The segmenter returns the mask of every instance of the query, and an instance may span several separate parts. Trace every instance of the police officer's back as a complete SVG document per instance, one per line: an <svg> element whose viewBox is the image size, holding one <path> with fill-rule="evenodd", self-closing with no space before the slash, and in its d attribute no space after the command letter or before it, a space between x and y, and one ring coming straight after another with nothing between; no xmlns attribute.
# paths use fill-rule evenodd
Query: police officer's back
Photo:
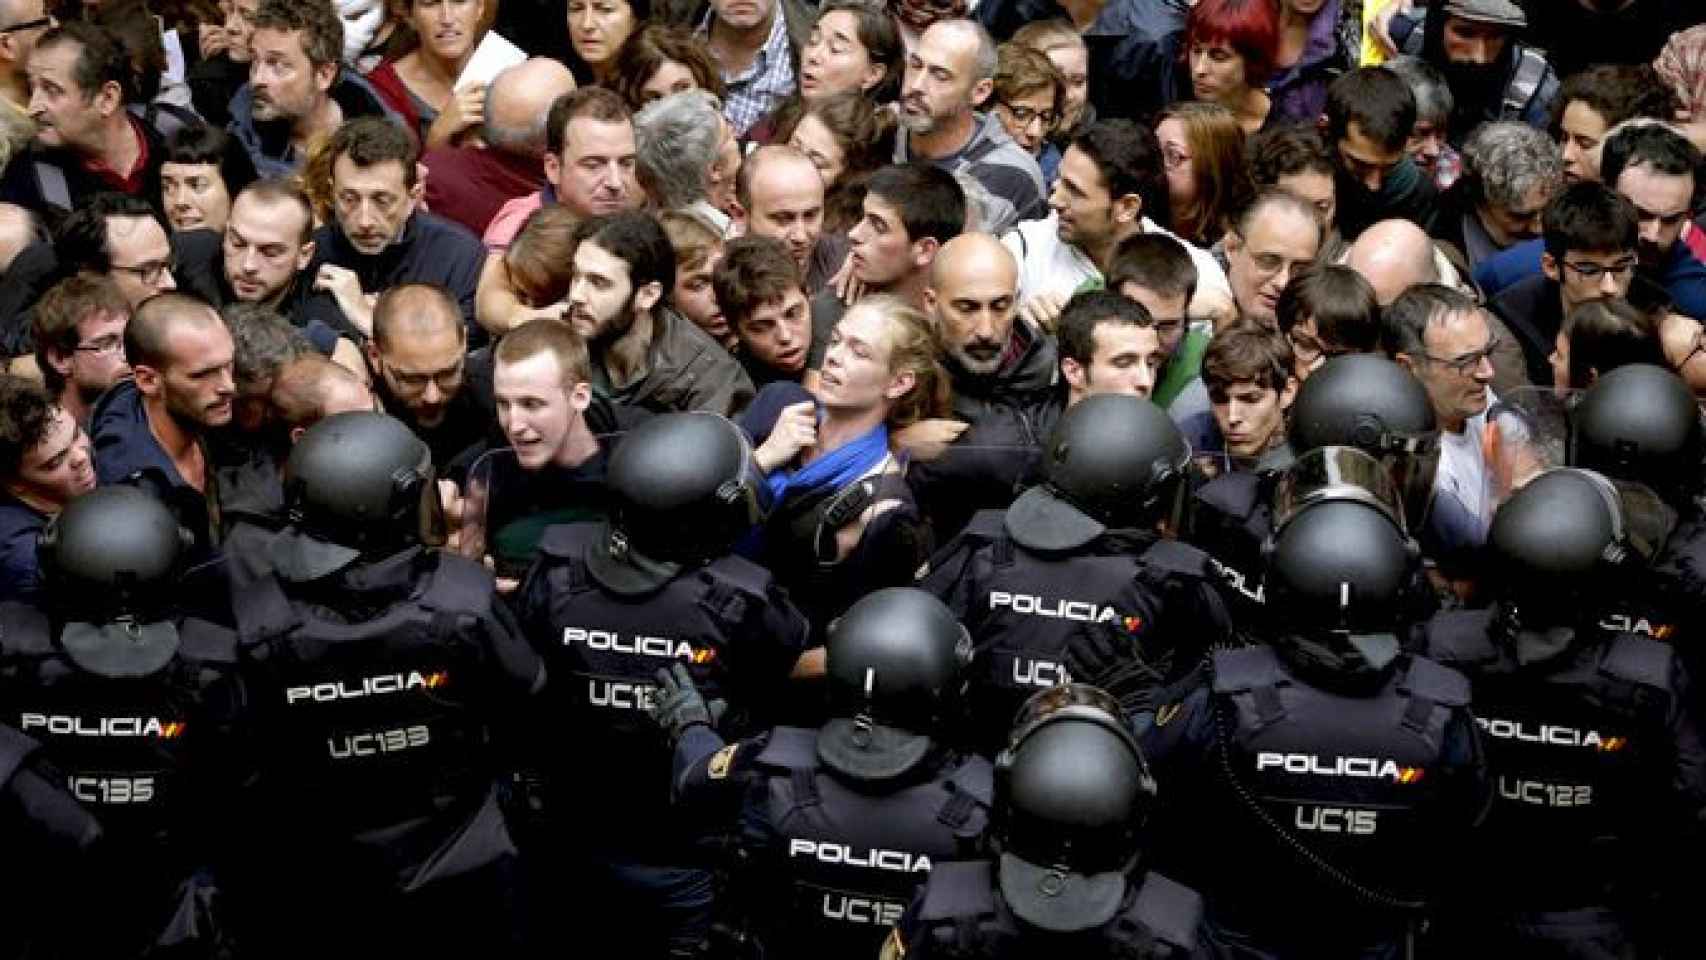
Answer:
<svg viewBox="0 0 1706 960"><path fill-rule="evenodd" d="M666 938L678 952L695 948L708 918L710 874L692 865L689 830L669 806L670 754L645 714L657 695L656 670L682 663L708 699L726 699L731 711L725 723L743 723L777 700L805 648L808 626L764 569L731 554L735 543L759 518L761 488L745 437L733 423L709 413L679 413L651 419L618 440L606 471L613 507L608 521L552 527L540 542L541 555L520 589L519 610L527 636L545 658L553 676L543 704L551 728L580 731L572 751L553 739L540 759L556 841L549 856L551 870L594 880L581 903L592 915L632 931L634 951L661 957Z"/></svg>
<svg viewBox="0 0 1706 960"><path fill-rule="evenodd" d="M1068 636L1083 628L1107 634L1121 646L1140 650L1158 685L1193 667L1205 650L1231 631L1203 552L1159 535L1162 525L1176 525L1190 451L1169 417L1145 399L1121 395L1095 395L1065 411L1043 451L1044 482L1023 494L1009 509L980 511L962 534L938 553L920 586L942 598L965 623L976 646L968 717L972 743L991 757L1005 745L1014 715L1030 693L1065 680L1062 664Z"/></svg>
<svg viewBox="0 0 1706 960"><path fill-rule="evenodd" d="M881 957L1002 959L1050 956L1093 958L1156 958L1192 956L1196 951L1202 904L1196 892L1150 870L1144 854L1143 825L1157 790L1140 750L1110 697L1097 689L1076 683L1036 693L1026 707L1008 748L997 758L996 803L987 858L939 864L886 943Z"/></svg>
<svg viewBox="0 0 1706 960"><path fill-rule="evenodd" d="M1369 459L1359 451L1328 447L1299 462L1282 484L1276 530L1267 547L1268 643L1214 654L1200 682L1138 723L1167 804L1156 815L1157 865L1200 887L1206 900L1207 934L1230 956L1394 956L1438 882L1438 876L1485 807L1486 793L1478 739L1468 711L1469 685L1459 673L1402 651L1396 634L1402 593L1413 580L1416 551L1401 525L1395 495L1375 496L1362 486L1334 482L1306 494L1290 480L1315 457L1345 457L1349 466ZM1093 658L1074 669L1092 683L1104 672ZM1323 467L1306 473L1331 478L1340 471Z"/></svg>
<svg viewBox="0 0 1706 960"><path fill-rule="evenodd" d="M101 487L70 504L43 533L40 552L45 587L41 607L0 604L0 687L6 708L4 719L41 743L43 757L63 772L65 786L105 827L104 867L88 878L101 920L62 932L60 941L87 955L138 956L159 945L176 944L189 955L212 955L220 935L219 919L206 914L210 816L219 800L209 791L210 767L219 763L218 710L209 708L236 662L235 638L228 630L179 613L176 583L191 541L165 504L136 487Z"/></svg>
<svg viewBox="0 0 1706 960"><path fill-rule="evenodd" d="M1652 547L1641 542L1639 513L1657 508L1652 494L1584 470L1558 468L1541 474L1512 496L1494 516L1488 543L1500 598L1492 609L1443 613L1426 630L1429 655L1469 676L1496 792L1487 825L1436 924L1443 950L1515 956L1553 951L1578 956L1618 957L1654 949L1655 930L1642 928L1643 902L1662 878L1645 867L1655 859L1698 848L1699 816L1706 799L1706 758L1675 650L1648 635L1606 633L1598 627L1599 597L1632 588Z"/></svg>
<svg viewBox="0 0 1706 960"><path fill-rule="evenodd" d="M467 949L503 951L515 925L505 913L514 850L497 804L495 735L543 680L543 668L495 599L492 577L475 562L436 548L444 533L428 448L399 422L377 413L335 414L312 427L292 450L285 469L287 527L272 542L272 574L246 587L237 598L253 765L248 803L265 820L244 870L246 914L260 948L286 955L337 932L339 948L446 956ZM277 909L279 897L309 905L305 916Z"/></svg>
<svg viewBox="0 0 1706 960"><path fill-rule="evenodd" d="M732 834L741 854L730 868L713 953L748 938L767 955L870 959L934 864L975 854L986 823L992 788L990 762L952 749L943 737L960 702L971 642L949 610L922 590L889 587L860 599L832 624L825 648L831 720L819 730L780 726L754 738L725 745L680 663L660 678L666 690L654 715L673 732L677 815L699 822L708 834Z"/></svg>
<svg viewBox="0 0 1706 960"><path fill-rule="evenodd" d="M91 919L82 908L86 901L77 894L87 890L87 880L101 864L92 860L91 851L98 848L102 835L98 820L64 788L64 774L45 759L41 745L9 725L0 723L0 843L6 851L7 869L0 877L0 902L7 903L7 921L0 924L0 956L76 956L83 945L66 935Z"/></svg>

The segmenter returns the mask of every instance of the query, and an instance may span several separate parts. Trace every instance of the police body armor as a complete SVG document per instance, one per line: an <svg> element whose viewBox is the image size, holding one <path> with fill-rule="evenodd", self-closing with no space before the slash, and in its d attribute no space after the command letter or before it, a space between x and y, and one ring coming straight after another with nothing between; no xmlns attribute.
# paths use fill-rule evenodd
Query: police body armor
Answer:
<svg viewBox="0 0 1706 960"><path fill-rule="evenodd" d="M734 712L724 718L725 735L753 726L739 711L760 698L741 685L761 665L742 662L743 653L766 640L753 627L771 601L769 572L740 558L727 556L669 581L653 594L623 597L602 588L588 571L584 557L604 539L604 525L589 523L551 528L541 543L542 560L525 587L529 608L542 599L544 621L527 623L528 634L554 679L545 693L583 735L574 751L556 751L544 762L549 804L570 810L558 820L575 831L563 839L639 863L667 865L679 862L688 843L681 820L670 812L671 754L645 713L656 697L656 671L674 662L683 662L706 701L726 699ZM577 780L592 770L603 772L599 790L588 791ZM773 672L778 679L787 675L787 665Z"/></svg>
<svg viewBox="0 0 1706 960"><path fill-rule="evenodd" d="M1262 544L1273 531L1272 497L1274 486L1273 475L1247 471L1232 471L1219 475L1193 492L1189 505L1190 515L1187 540L1209 554L1213 570L1220 575L1222 591L1240 624L1258 624L1262 615Z"/></svg>
<svg viewBox="0 0 1706 960"><path fill-rule="evenodd" d="M1005 528L1003 511L981 511L963 533L960 545L968 555L960 569L944 565L942 580L929 577L920 585L938 595L961 618L977 647L967 692L969 720L975 745L993 755L1005 746L1016 713L1032 693L1069 680L1063 662L1069 636L1086 624L1128 632L1137 641L1141 636L1146 658L1162 673L1195 665L1225 623L1207 623L1195 596L1211 588L1206 555L1188 545L1133 531L1108 532L1081 548L1056 552L1036 551L1016 544ZM1169 619L1162 637L1144 633L1167 612L1185 623Z"/></svg>
<svg viewBox="0 0 1706 960"><path fill-rule="evenodd" d="M1254 857L1247 846L1237 846L1248 863L1287 864L1285 877L1250 869L1225 876L1232 885L1249 885L1213 905L1230 927L1245 927L1236 914L1248 910L1259 918L1254 926L1282 932L1292 928L1296 904L1350 904L1372 932L1423 905L1417 861L1439 849L1441 818L1435 812L1444 798L1441 766L1453 713L1469 704L1470 684L1459 674L1422 658L1403 656L1379 685L1361 696L1335 693L1303 682L1271 647L1258 646L1214 654L1212 692L1220 747L1218 760L1234 812L1242 814L1243 834L1275 853ZM1356 921L1345 921L1332 936L1362 937Z"/></svg>
<svg viewBox="0 0 1706 960"><path fill-rule="evenodd" d="M433 551L433 568L409 595L362 622L344 622L304 602L289 599L274 576L257 582L238 603L240 632L251 667L250 706L261 729L267 794L318 838L337 844L354 841L343 869L364 866L410 886L476 869L511 851L506 835L493 836L433 858L434 877L416 875L416 869L451 832L477 816L495 814L492 771L486 766L487 714L496 692L489 680L495 668L482 644L473 641L493 597L491 576L471 560Z"/></svg>
<svg viewBox="0 0 1706 960"><path fill-rule="evenodd" d="M1496 788L1495 802L1476 846L1477 861L1461 881L1494 894L1492 900L1477 901L1473 892L1463 891L1468 903L1497 903L1502 911L1554 910L1606 904L1609 884L1625 877L1641 856L1628 842L1663 820L1651 806L1672 791L1668 718L1677 708L1671 647L1650 638L1626 634L1611 640L1573 639L1553 658L1525 664L1495 636L1510 629L1494 609L1444 613L1427 626L1428 648L1434 658L1465 673L1473 682L1476 714Z"/></svg>
<svg viewBox="0 0 1706 960"><path fill-rule="evenodd" d="M785 862L758 864L771 884L784 877L790 889L786 917L777 916L778 928L765 937L766 954L775 957L826 957L868 960L876 955L889 928L894 925L935 864L973 855L988 822L993 772L989 762L975 756L935 770L932 777L894 785L852 783L825 770L817 758L817 730L779 726L754 762L767 775L767 828ZM763 901L766 912L781 910L773 901Z"/></svg>
<svg viewBox="0 0 1706 960"><path fill-rule="evenodd" d="M939 864L928 881L914 918L919 929L913 932L907 955L974 960L1017 960L1043 956L1086 958L1167 958L1192 956L1203 906L1198 893L1155 872L1145 873L1117 915L1102 928L1078 934L1057 934L1026 928L1001 901L997 891L994 865L987 860Z"/></svg>
<svg viewBox="0 0 1706 960"><path fill-rule="evenodd" d="M90 873L87 854L101 839L100 825L87 809L64 790L59 772L43 764L41 744L0 722L0 836L5 837L7 869L0 877L0 902L6 903L7 920L0 924L0 957L75 956L79 945L67 944L66 932L89 924L86 909Z"/></svg>

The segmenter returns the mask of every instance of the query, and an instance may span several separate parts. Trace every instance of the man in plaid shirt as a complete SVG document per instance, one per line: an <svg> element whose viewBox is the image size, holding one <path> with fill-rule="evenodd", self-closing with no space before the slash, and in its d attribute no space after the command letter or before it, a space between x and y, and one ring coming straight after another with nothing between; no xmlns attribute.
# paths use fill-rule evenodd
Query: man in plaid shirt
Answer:
<svg viewBox="0 0 1706 960"><path fill-rule="evenodd" d="M796 90L796 68L790 41L790 25L781 0L713 0L697 31L706 39L720 63L725 86L724 115L740 137Z"/></svg>

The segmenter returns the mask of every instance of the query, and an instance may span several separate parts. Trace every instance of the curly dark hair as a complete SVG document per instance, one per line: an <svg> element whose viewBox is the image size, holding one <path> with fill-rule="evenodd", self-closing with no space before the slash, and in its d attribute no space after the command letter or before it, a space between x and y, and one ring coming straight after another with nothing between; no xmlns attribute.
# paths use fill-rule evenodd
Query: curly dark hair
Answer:
<svg viewBox="0 0 1706 960"><path fill-rule="evenodd" d="M0 477L16 478L26 452L39 443L48 435L60 410L43 386L32 380L8 374L0 374Z"/></svg>

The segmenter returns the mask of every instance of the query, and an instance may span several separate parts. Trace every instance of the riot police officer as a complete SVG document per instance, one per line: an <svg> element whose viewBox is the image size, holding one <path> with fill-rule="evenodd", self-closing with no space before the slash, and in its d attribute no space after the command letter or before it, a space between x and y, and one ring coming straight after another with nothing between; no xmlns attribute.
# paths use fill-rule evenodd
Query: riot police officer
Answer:
<svg viewBox="0 0 1706 960"><path fill-rule="evenodd" d="M38 545L45 590L40 609L11 603L0 606L0 700L6 704L5 722L40 740L44 757L64 773L66 787L105 827L104 869L89 879L102 907L99 923L80 923L59 939L79 944L69 952L92 956L140 956L171 945L185 955L212 956L222 945L221 923L204 912L210 896L204 817L219 802L209 793L207 763L217 762L217 715L208 704L236 663L235 638L229 630L179 613L176 584L192 540L165 504L137 487L102 487L70 503L46 528Z"/></svg>
<svg viewBox="0 0 1706 960"><path fill-rule="evenodd" d="M1161 534L1176 528L1190 451L1171 419L1152 403L1136 396L1105 394L1086 398L1063 413L1043 452L1043 483L1027 491L1009 509L980 511L962 534L939 552L919 585L943 599L969 629L977 651L969 694L970 742L993 757L1005 744L1016 712L1030 694L1064 680L1063 659L1068 636L1075 630L1093 630L1124 650L1137 646L1159 685L1192 668L1210 645L1230 635L1231 626L1202 552Z"/></svg>
<svg viewBox="0 0 1706 960"><path fill-rule="evenodd" d="M1385 467L1358 449L1331 447L1311 452L1289 468L1276 493L1276 529L1264 548L1268 643L1213 654L1200 680L1177 699L1138 719L1141 741L1167 791L1156 817L1157 865L1203 890L1206 937L1234 956L1398 956L1413 922L1439 883L1438 873L1485 808L1487 793L1479 740L1468 711L1469 685L1461 674L1401 650L1399 613L1418 558L1393 487L1379 483ZM1118 660L1080 663L1074 674L1095 683L1106 672L1118 685Z"/></svg>
<svg viewBox="0 0 1706 960"><path fill-rule="evenodd" d="M1327 445L1353 446L1386 463L1400 493L1411 529L1419 528L1430 501L1439 452L1437 423L1425 389L1410 373L1383 357L1371 354L1352 354L1331 359L1301 385L1290 412L1287 443L1293 458ZM1224 581L1224 591L1240 623L1257 624L1262 614L1261 547L1273 530L1272 498L1280 471L1233 471L1220 474L1193 492L1185 538L1208 553Z"/></svg>
<svg viewBox="0 0 1706 960"><path fill-rule="evenodd" d="M355 411L326 418L308 430L290 452L284 473L287 524L270 545L272 573L243 588L237 598L253 768L247 806L265 827L249 831L256 849L243 850L246 918L256 932L249 948L288 957L306 954L461 956L511 952L514 850L498 805L501 736L545 678L540 660L517 635L484 567L443 550L444 526L428 448L401 423L382 414Z"/></svg>
<svg viewBox="0 0 1706 960"><path fill-rule="evenodd" d="M0 843L6 851L7 870L0 877L0 902L7 904L7 917L0 925L0 957L45 956L76 954L83 945L65 936L87 922L87 884L98 864L91 861L91 851L100 843L102 832L96 818L62 787L64 775L45 760L41 745L9 725L0 723Z"/></svg>
<svg viewBox="0 0 1706 960"><path fill-rule="evenodd" d="M1644 519L1663 509L1650 492L1580 469L1556 468L1539 475L1504 503L1493 519L1488 542L1501 599L1490 609L1443 612L1427 626L1428 655L1468 675L1496 792L1489 817L1470 863L1450 892L1462 901L1442 910L1435 927L1444 954L1535 955L1549 953L1612 958L1653 952L1655 937L1636 919L1659 876L1645 866L1659 849L1697 836L1700 813L1706 809L1706 756L1674 650L1656 639L1630 633L1609 636L1597 628L1598 596L1632 588L1652 549L1642 533Z"/></svg>
<svg viewBox="0 0 1706 960"><path fill-rule="evenodd" d="M763 479L757 474L746 437L732 422L711 413L675 413L653 418L617 442L606 470L613 508L606 521L552 526L540 542L541 555L522 585L518 603L525 633L545 659L553 677L543 704L553 728L580 731L573 751L553 740L539 759L554 836L539 850L543 889L575 884L576 902L547 905L572 928L616 930L634 956L691 955L704 938L710 918L711 874L692 858L690 826L669 804L671 755L645 713L657 698L656 670L672 664L684 665L706 698L729 703L724 730L755 730L762 711L780 698L792 673L821 672L820 652L803 658L809 626L764 569L731 553L735 544L762 516Z"/></svg>
<svg viewBox="0 0 1706 960"><path fill-rule="evenodd" d="M1142 828L1157 791L1143 756L1110 697L1094 688L1076 683L1038 692L1025 707L1010 743L997 760L996 803L990 841L992 858L939 864L887 942L882 957L995 959L1048 956L1094 958L1191 956L1196 950L1202 903L1196 892L1146 868Z"/></svg>
<svg viewBox="0 0 1706 960"><path fill-rule="evenodd" d="M784 726L727 746L710 724L710 711L681 663L658 673L663 691L652 713L675 742L675 804L680 815L708 820L704 829L733 836L741 854L722 897L726 922L718 924L712 955L737 954L730 943L750 938L760 949L747 955L870 959L934 864L975 854L986 823L992 788L990 762L947 746L942 737L960 703L972 642L947 608L928 594L914 588L887 588L861 598L831 625L826 644L826 686L832 720L818 730Z"/></svg>

